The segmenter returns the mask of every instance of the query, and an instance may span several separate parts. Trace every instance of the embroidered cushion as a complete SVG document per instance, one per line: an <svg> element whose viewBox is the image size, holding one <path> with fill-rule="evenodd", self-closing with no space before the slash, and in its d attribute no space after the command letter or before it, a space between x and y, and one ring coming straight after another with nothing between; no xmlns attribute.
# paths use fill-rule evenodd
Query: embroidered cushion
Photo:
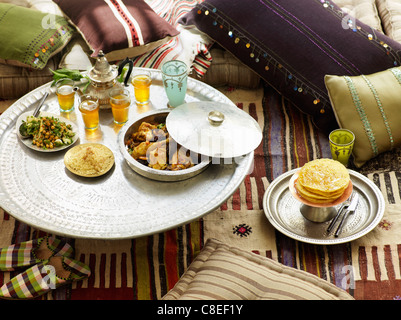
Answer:
<svg viewBox="0 0 401 320"><path fill-rule="evenodd" d="M349 75L353 76L381 71L401 64L400 55L401 45L372 28L342 12L340 8L329 0L246 0L207 0L197 5L189 14L182 18L181 22L186 25L193 25L210 36L244 63L258 73L263 79L304 112L312 115L314 123L327 133L338 126L335 119L324 83L325 74L338 75Z"/></svg>
<svg viewBox="0 0 401 320"><path fill-rule="evenodd" d="M196 300L216 299L221 300L253 300L257 299L270 300L306 299L311 300L349 300L353 299L347 292L324 280L312 274L283 265L271 259L227 245L215 239L208 239L204 247L191 264L173 288L162 299L167 300L187 299Z"/></svg>
<svg viewBox="0 0 401 320"><path fill-rule="evenodd" d="M354 132L355 136L355 141L353 151L354 163L357 167L361 167L365 162L384 152L395 148L401 146L401 127L400 129L401 117L400 109L401 101L401 67L396 67L380 72L368 75L354 76L340 76L326 75L325 81L335 114L340 127L348 129Z"/></svg>
<svg viewBox="0 0 401 320"><path fill-rule="evenodd" d="M0 63L13 65L23 67L30 67L34 69L43 69L46 65L49 59L64 48L71 38L74 30L63 17L40 12L35 10L6 3L0 3Z"/></svg>
<svg viewBox="0 0 401 320"><path fill-rule="evenodd" d="M114 61L123 59L127 57L132 57L137 56L153 49L179 34L177 30L156 14L148 4L142 0L93 0L89 1L75 0L54 0L59 6L62 11L81 34L93 52L92 56L96 57L101 49L105 53L108 61Z"/></svg>

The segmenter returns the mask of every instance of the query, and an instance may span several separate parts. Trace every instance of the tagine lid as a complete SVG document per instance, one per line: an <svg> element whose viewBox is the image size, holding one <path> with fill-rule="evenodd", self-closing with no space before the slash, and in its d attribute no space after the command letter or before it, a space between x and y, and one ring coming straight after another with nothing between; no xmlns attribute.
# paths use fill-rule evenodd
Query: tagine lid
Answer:
<svg viewBox="0 0 401 320"><path fill-rule="evenodd" d="M197 101L183 104L173 109L167 117L166 123L170 136L179 144L190 150L200 154L218 158L229 158L243 156L255 150L259 145L262 139L262 132L258 123L247 113L234 105L224 103L208 101Z"/></svg>

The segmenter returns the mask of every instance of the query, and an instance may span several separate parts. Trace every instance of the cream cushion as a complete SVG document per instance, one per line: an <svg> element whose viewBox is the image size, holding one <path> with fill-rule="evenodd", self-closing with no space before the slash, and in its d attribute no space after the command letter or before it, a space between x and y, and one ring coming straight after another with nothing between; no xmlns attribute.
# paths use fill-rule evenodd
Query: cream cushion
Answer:
<svg viewBox="0 0 401 320"><path fill-rule="evenodd" d="M355 18L377 30L383 32L381 22L381 18L379 14L376 6L376 2L381 2L382 0L378 1L372 0L333 0L333 2L339 6L345 13Z"/></svg>
<svg viewBox="0 0 401 320"><path fill-rule="evenodd" d="M398 0L381 0L377 2L377 7L381 17L384 31L390 37L397 41L401 42L401 2Z"/></svg>
<svg viewBox="0 0 401 320"><path fill-rule="evenodd" d="M167 300L185 299L202 300L211 299L226 300L253 300L257 299L268 300L346 300L354 299L345 291L328 282L309 273L285 266L271 259L227 245L215 239L208 239L204 247L174 287L162 299Z"/></svg>

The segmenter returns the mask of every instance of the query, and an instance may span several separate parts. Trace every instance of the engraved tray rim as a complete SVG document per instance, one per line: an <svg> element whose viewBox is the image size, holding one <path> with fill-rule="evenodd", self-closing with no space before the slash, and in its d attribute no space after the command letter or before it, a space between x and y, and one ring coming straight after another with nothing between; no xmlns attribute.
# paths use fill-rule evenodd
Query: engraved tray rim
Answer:
<svg viewBox="0 0 401 320"><path fill-rule="evenodd" d="M135 173L127 164L119 150L117 138L110 110L102 110L104 117L101 121L102 132L98 141L86 136L81 117L78 110L75 120L79 128L80 144L88 142L100 142L112 149L115 157L115 164L112 170L101 177L88 179L96 179L94 183L81 180L86 178L76 177L65 169L63 158L68 149L50 154L49 158L43 158L46 154L34 151L23 145L17 137L15 126L17 117L28 110L33 110L34 106L47 90L50 94L41 110L57 113L58 109L55 93L49 82L35 89L14 102L0 117L0 146L4 151L0 157L0 206L16 219L40 230L62 236L67 236L75 238L116 240L136 238L170 230L196 220L216 209L236 191L252 168L254 152L244 155L231 164L221 163L211 166L196 177L180 182L174 182L177 191L167 186L166 182L152 181ZM231 100L218 90L196 79L188 78L187 101L218 101L236 106ZM70 191L79 198L72 198L71 203L67 203L67 198L64 194L61 200L49 199L58 191L51 188L57 184L52 180L46 180L49 184L42 183L42 189L34 187L35 194L28 188L43 180L41 175L44 171L46 165L55 172L59 172L63 179L70 179L72 187ZM152 80L150 109L164 109L167 104L167 97L164 92L160 70L144 68L150 71ZM131 187L134 179L139 179L131 189L123 191L125 198L140 206L133 209L127 205L120 210L120 195L114 190L109 191L108 187L118 186L120 182ZM84 190L93 190L94 197L98 195L95 191L104 196L94 209L80 198ZM14 165L21 171L21 176L10 172L11 165L6 160L14 159L21 154L23 158ZM28 186L26 191L15 194L17 187L23 185ZM27 165L33 166L37 172L29 173ZM158 194L150 194L156 186L161 190ZM143 113L143 109L131 111L135 114ZM186 195L183 204L178 196ZM24 176L28 177L29 181L23 181ZM47 163L36 162L36 158ZM138 203L132 201L139 196ZM115 176L124 178L116 181ZM36 200L36 194L43 201ZM115 198L108 193L117 194ZM44 208L48 203L51 208ZM64 180L64 186L69 186ZM33 198L35 203L29 203Z"/></svg>
<svg viewBox="0 0 401 320"><path fill-rule="evenodd" d="M361 230L352 230L343 237L340 235L337 239L333 235L336 228L326 237L310 237L302 234L295 229L291 229L287 223L288 219L282 214L276 210L276 206L280 201L284 201L286 193L290 193L289 186L289 182L294 173L302 168L296 168L284 173L272 181L266 190L263 197L263 208L265 215L274 228L292 239L311 244L326 245L331 245L345 243L355 240L365 235L374 229L381 220L384 214L385 206L385 201L383 195L377 186L365 176L353 170L348 169L354 188L370 206L369 215L371 218ZM323 223L316 223L307 221L300 212L299 220L304 221L314 231L322 228L326 229L330 221ZM375 196L367 198L367 193L373 194ZM295 201L301 205L298 200Z"/></svg>

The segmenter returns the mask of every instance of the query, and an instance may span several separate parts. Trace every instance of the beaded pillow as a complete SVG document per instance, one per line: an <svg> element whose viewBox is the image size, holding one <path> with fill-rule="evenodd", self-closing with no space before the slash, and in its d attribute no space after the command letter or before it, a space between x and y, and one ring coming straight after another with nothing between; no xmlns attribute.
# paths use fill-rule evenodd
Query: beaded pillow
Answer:
<svg viewBox="0 0 401 320"><path fill-rule="evenodd" d="M56 15L51 15L27 8L5 3L0 3L0 63L14 65L22 67L30 67L36 69L42 69L46 66L49 59L65 47L72 37L74 30L63 17Z"/></svg>
<svg viewBox="0 0 401 320"><path fill-rule="evenodd" d="M383 152L388 151L401 146L401 130L400 126L401 120L400 106L401 102L401 67L397 67L369 75L353 76L338 76L326 75L325 81L332 104L334 112L340 127L348 129L354 132L355 136L355 141L353 151L354 165L360 167L369 160Z"/></svg>
<svg viewBox="0 0 401 320"><path fill-rule="evenodd" d="M134 57L154 49L169 40L178 35L179 31L156 14L150 6L143 0L93 0L89 1L75 0L52 0L59 5L59 7L81 34L93 52L92 56L96 57L101 49L105 53L108 61L114 61L123 59L127 57Z"/></svg>
<svg viewBox="0 0 401 320"><path fill-rule="evenodd" d="M258 73L263 79L304 112L311 115L315 124L327 133L338 126L335 119L324 83L325 74L338 75L357 75L378 72L401 64L400 52L401 45L377 31L344 13L339 7L329 0L233 0L205 0L180 20L185 25L193 25L210 36L227 50L231 52L245 64Z"/></svg>

